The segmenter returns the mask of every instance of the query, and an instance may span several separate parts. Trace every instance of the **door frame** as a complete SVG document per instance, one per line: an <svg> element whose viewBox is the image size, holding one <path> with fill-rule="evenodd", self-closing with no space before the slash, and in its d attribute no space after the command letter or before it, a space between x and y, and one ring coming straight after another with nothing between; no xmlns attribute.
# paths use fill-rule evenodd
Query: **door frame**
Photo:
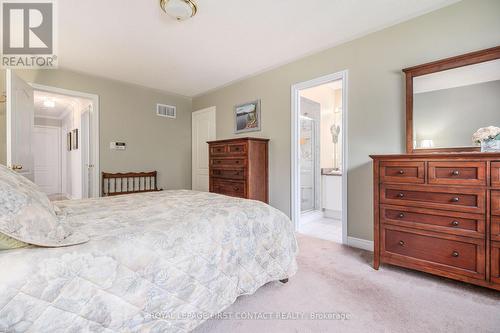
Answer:
<svg viewBox="0 0 500 333"><path fill-rule="evenodd" d="M90 122L92 130L89 134L89 140L94 152L91 157L93 161L91 169L93 188L91 193L89 193L89 197L94 198L100 197L101 193L100 170L100 162L99 155L100 157L99 124L99 95L66 89L34 83L29 83L36 91L42 91L74 97L83 98L91 100L93 106L90 115ZM84 158L82 161L82 188L83 186L83 182L85 178L83 172L88 168L85 164Z"/></svg>
<svg viewBox="0 0 500 333"><path fill-rule="evenodd" d="M300 91L322 85L333 81L342 80L342 135L342 217L342 244L348 244L348 205L347 201L348 195L348 119L348 70L344 70L335 73L323 76L310 80L291 85L291 218L297 232L300 225L300 144Z"/></svg>
<svg viewBox="0 0 500 333"><path fill-rule="evenodd" d="M45 128L56 129L58 133L58 139L59 143L58 150L58 161L59 171L58 184L59 192L57 193L62 193L62 173L63 175L62 160L63 145L62 136L62 132L60 127L47 125L34 125L34 128ZM34 173L36 169L36 165L34 165ZM36 160L35 158L35 162L36 164Z"/></svg>
<svg viewBox="0 0 500 333"><path fill-rule="evenodd" d="M215 124L214 122L215 136L214 141L216 138L216 121L217 119L216 106L212 106L207 108L202 109L192 112L192 119L191 123L192 139L192 182L191 187L192 189L195 182L195 154L196 154L194 138L194 131L193 122L195 115L197 115L205 113L213 113ZM207 168L209 167L207 164Z"/></svg>

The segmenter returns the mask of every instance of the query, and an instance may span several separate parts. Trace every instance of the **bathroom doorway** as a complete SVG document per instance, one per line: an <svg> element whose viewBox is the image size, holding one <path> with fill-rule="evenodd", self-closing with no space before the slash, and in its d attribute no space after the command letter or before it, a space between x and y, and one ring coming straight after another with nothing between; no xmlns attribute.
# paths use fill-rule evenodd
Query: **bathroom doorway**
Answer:
<svg viewBox="0 0 500 333"><path fill-rule="evenodd" d="M298 232L311 236L345 244L347 240L347 206L346 139L347 119L346 115L347 105L347 71L342 72L297 84L292 87L292 170L292 218Z"/></svg>

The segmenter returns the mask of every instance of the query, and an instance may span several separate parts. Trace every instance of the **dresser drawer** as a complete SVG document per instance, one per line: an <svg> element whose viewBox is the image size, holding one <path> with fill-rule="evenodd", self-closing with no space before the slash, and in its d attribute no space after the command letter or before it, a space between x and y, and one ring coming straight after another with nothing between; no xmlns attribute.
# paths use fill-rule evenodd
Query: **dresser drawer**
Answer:
<svg viewBox="0 0 500 333"><path fill-rule="evenodd" d="M485 277L485 245L484 240L476 240L462 237L445 235L428 232L415 232L409 229L397 228L390 228L385 226L382 231L382 251L384 256L387 255L391 257L417 265L421 265L424 271L428 268L435 269L482 279Z"/></svg>
<svg viewBox="0 0 500 333"><path fill-rule="evenodd" d="M380 196L382 203L388 204L429 208L485 214L485 190L481 189L450 187L429 186L415 185L390 185L382 184Z"/></svg>
<svg viewBox="0 0 500 333"><path fill-rule="evenodd" d="M389 224L432 231L448 233L449 234L480 238L484 238L485 228L485 219L484 215L477 214L463 213L417 208L400 206L393 206L381 205L381 222L385 224Z"/></svg>
<svg viewBox="0 0 500 333"><path fill-rule="evenodd" d="M231 181L215 179L212 182L210 192L215 193L238 197L246 197L245 189L245 185L244 181Z"/></svg>
<svg viewBox="0 0 500 333"><path fill-rule="evenodd" d="M492 216L491 219L491 239L493 240L500 241L500 217L496 216Z"/></svg>
<svg viewBox="0 0 500 333"><path fill-rule="evenodd" d="M211 158L210 161L212 167L242 167L246 166L246 159L244 158Z"/></svg>
<svg viewBox="0 0 500 333"><path fill-rule="evenodd" d="M500 191L491 191L491 214L494 215L500 216Z"/></svg>
<svg viewBox="0 0 500 333"><path fill-rule="evenodd" d="M428 162L428 180L429 184L444 185L465 185L486 186L486 162L465 162L455 161L453 162Z"/></svg>
<svg viewBox="0 0 500 333"><path fill-rule="evenodd" d="M210 176L214 178L231 179L237 180L241 180L245 179L245 169L211 169L210 172Z"/></svg>
<svg viewBox="0 0 500 333"><path fill-rule="evenodd" d="M494 187L500 187L500 162L491 162L491 186Z"/></svg>
<svg viewBox="0 0 500 333"><path fill-rule="evenodd" d="M402 161L388 161L380 163L380 178L381 182L394 183L418 183L422 184L425 183L425 173L424 162Z"/></svg>
<svg viewBox="0 0 500 333"><path fill-rule="evenodd" d="M500 242L492 242L491 245L491 282L498 284L500 284Z"/></svg>
<svg viewBox="0 0 500 333"><path fill-rule="evenodd" d="M228 153L232 155L242 154L246 154L247 150L247 144L245 143L232 143L227 145Z"/></svg>
<svg viewBox="0 0 500 333"><path fill-rule="evenodd" d="M209 146L209 151L210 155L216 156L221 155L225 155L228 151L228 145L224 144L220 144L214 145L213 144Z"/></svg>

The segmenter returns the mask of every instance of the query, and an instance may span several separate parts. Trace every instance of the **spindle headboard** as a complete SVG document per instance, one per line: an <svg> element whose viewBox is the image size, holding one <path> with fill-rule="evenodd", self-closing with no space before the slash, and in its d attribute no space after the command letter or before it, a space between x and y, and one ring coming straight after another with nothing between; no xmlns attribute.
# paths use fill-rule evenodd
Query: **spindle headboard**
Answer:
<svg viewBox="0 0 500 333"><path fill-rule="evenodd" d="M126 173L110 173L102 172L102 196L112 196L126 194L161 191L157 185L157 171L153 171L151 172L142 172L136 173L132 172Z"/></svg>

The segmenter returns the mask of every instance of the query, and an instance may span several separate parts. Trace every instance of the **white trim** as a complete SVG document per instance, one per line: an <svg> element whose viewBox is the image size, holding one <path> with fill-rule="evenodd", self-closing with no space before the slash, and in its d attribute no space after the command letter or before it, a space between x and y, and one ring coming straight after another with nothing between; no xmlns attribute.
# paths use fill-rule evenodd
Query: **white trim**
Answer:
<svg viewBox="0 0 500 333"><path fill-rule="evenodd" d="M12 115L11 104L8 99L12 96L12 69L6 69L6 109L6 163L7 167L12 168L12 130L11 125L12 119L11 121Z"/></svg>
<svg viewBox="0 0 500 333"><path fill-rule="evenodd" d="M93 181L94 187L90 196L93 197L99 197L101 192L100 172L99 145L100 147L99 134L99 95L70 90L33 83L29 83L35 90L70 96L83 98L91 100L93 106L90 119L92 129L92 133L88 133L90 138L93 150L92 158L93 170Z"/></svg>
<svg viewBox="0 0 500 333"><path fill-rule="evenodd" d="M328 218L340 220L342 217L342 212L339 210L323 209L323 217Z"/></svg>
<svg viewBox="0 0 500 333"><path fill-rule="evenodd" d="M374 245L373 241L371 241L363 239L351 237L348 237L348 243L347 241L348 246L355 248L357 248L373 252L374 246Z"/></svg>
<svg viewBox="0 0 500 333"><path fill-rule="evenodd" d="M342 80L343 107L342 114L342 215L342 244L348 244L348 237L347 233L348 225L347 196L348 146L348 70L344 70L339 72L317 78L307 81L294 84L291 87L291 148L291 218L296 230L299 230L300 212L300 183L299 160L299 137L300 133L299 120L300 99L299 94L300 90L307 89L338 80Z"/></svg>
<svg viewBox="0 0 500 333"><path fill-rule="evenodd" d="M37 115L35 114L34 118L37 119L37 118L40 119L44 119L57 120L61 120L65 118L63 117L48 116L44 115Z"/></svg>

